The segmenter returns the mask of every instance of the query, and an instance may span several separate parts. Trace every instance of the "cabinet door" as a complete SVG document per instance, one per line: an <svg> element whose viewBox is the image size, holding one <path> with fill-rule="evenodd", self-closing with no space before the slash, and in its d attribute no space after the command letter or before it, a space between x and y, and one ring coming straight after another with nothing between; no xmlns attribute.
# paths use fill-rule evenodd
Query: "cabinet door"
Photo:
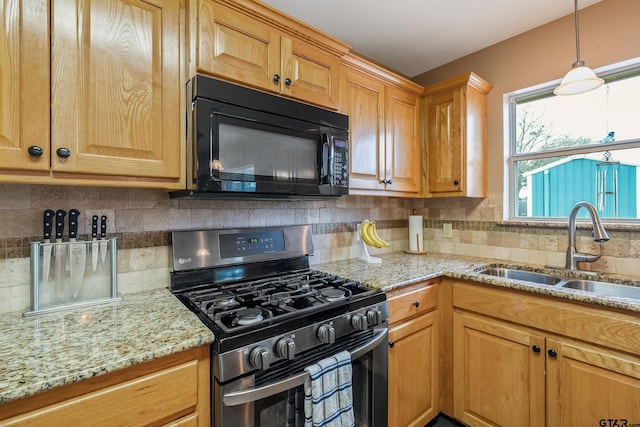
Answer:
<svg viewBox="0 0 640 427"><path fill-rule="evenodd" d="M465 183L464 177L465 153L462 147L465 131L464 108L464 91L462 88L431 97L427 103L428 112L429 188L430 193L449 192L463 192Z"/></svg>
<svg viewBox="0 0 640 427"><path fill-rule="evenodd" d="M200 0L198 4L197 35L197 71L221 77L273 92L280 93L281 82L274 79L277 74L281 78L281 35L274 28L268 25L223 5L207 0Z"/></svg>
<svg viewBox="0 0 640 427"><path fill-rule="evenodd" d="M58 0L52 3L52 61L51 84L52 104L51 127L52 171L62 172L177 179L180 175L180 151L181 131L180 96L183 83L180 78L180 2L169 0L149 2L135 2L123 0L90 1L86 0ZM69 150L69 157L58 155L64 149Z"/></svg>
<svg viewBox="0 0 640 427"><path fill-rule="evenodd" d="M544 338L519 327L492 319L456 312L453 317L454 353L454 416L462 422L471 426L543 426L545 409L544 371L545 367Z"/></svg>
<svg viewBox="0 0 640 427"><path fill-rule="evenodd" d="M11 170L26 170L49 171L49 59L47 53L49 49L49 41L48 2L44 0L5 0L0 3L0 75L0 169ZM41 155L29 155L30 146L39 147L42 151Z"/></svg>
<svg viewBox="0 0 640 427"><path fill-rule="evenodd" d="M600 348L548 339L546 349L556 351L557 357L547 357L547 426L623 426L640 422L640 360L636 357L605 351Z"/></svg>
<svg viewBox="0 0 640 427"><path fill-rule="evenodd" d="M309 44L297 39L283 36L281 48L282 60L282 84L281 88L282 94L325 107L337 110L339 97L339 58Z"/></svg>
<svg viewBox="0 0 640 427"><path fill-rule="evenodd" d="M420 169L420 159L422 155L419 134L419 101L418 97L394 88L389 87L387 90L385 110L386 118L386 177L388 190L402 192L419 192L421 180Z"/></svg>
<svg viewBox="0 0 640 427"><path fill-rule="evenodd" d="M349 69L344 68L341 77L341 97L340 102L341 112L349 116L350 126L350 189L383 190L385 185L381 183L384 176L384 85L381 81Z"/></svg>
<svg viewBox="0 0 640 427"><path fill-rule="evenodd" d="M389 406L389 427L423 426L438 414L438 357L439 351L437 335L437 312L432 312L392 327L389 332L389 358L388 362Z"/></svg>

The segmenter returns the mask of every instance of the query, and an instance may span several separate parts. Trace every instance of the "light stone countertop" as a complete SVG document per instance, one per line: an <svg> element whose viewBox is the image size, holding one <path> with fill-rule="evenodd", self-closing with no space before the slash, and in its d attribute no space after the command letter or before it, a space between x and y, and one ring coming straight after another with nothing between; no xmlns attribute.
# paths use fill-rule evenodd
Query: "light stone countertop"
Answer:
<svg viewBox="0 0 640 427"><path fill-rule="evenodd" d="M511 264L487 258L440 254L409 255L402 252L398 252L379 256L382 264L368 264L357 259L338 261L312 265L313 268L362 282L367 286L383 290L387 292L399 287L421 282L432 278L443 277L466 280L507 288L519 290L617 309L640 312L640 300L600 295L591 292L557 287L486 275L478 274L477 270L488 266L525 269L554 274L561 274L565 277L584 278L637 286L640 284L633 278L618 276L584 276L584 274L551 269L533 265Z"/></svg>
<svg viewBox="0 0 640 427"><path fill-rule="evenodd" d="M0 404L51 389L207 344L213 341L213 334L197 317L166 289L126 295L122 301L26 317L19 312L0 314Z"/></svg>
<svg viewBox="0 0 640 427"><path fill-rule="evenodd" d="M0 314L0 404L92 377L211 343L214 338L212 332L188 309L166 289L126 295L123 301L24 318L20 312ZM564 289L478 274L475 270L487 266L511 266L492 259L441 254L413 255L399 252L380 256L382 264L367 264L356 259L312 265L312 268L360 281L369 286L387 291L433 278L444 277L473 281L501 287L525 291L640 313L640 300L607 297L576 290ZM534 270L542 267L530 266Z"/></svg>

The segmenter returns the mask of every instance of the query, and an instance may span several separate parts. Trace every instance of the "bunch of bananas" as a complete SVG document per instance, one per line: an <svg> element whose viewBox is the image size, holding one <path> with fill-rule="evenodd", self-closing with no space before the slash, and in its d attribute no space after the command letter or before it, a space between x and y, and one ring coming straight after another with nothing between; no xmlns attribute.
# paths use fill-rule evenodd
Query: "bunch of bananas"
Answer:
<svg viewBox="0 0 640 427"><path fill-rule="evenodd" d="M362 239L367 245L372 246L378 248L388 247L391 245L385 241L378 235L375 221L365 220L360 224L360 235Z"/></svg>

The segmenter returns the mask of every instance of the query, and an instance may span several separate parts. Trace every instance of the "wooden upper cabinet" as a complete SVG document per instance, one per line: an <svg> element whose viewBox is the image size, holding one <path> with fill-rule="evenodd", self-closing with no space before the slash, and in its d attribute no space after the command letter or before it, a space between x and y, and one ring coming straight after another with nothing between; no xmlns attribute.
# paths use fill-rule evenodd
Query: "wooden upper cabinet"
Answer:
<svg viewBox="0 0 640 427"><path fill-rule="evenodd" d="M420 99L422 92L422 87L408 80L353 54L343 57L341 66L340 105L341 112L350 116L350 193L355 194L416 197L419 193L421 184L420 171L422 152L420 137Z"/></svg>
<svg viewBox="0 0 640 427"><path fill-rule="evenodd" d="M487 173L486 96L493 86L473 73L468 73L425 88L424 110L426 115L424 126L428 161L424 163L426 169L423 175L425 179L424 197L487 197Z"/></svg>
<svg viewBox="0 0 640 427"><path fill-rule="evenodd" d="M181 107L180 48L180 7L177 1L133 2L122 0L105 0L97 2L82 2L74 0L59 0L52 3L52 84L51 148L54 153L51 157L53 171L102 175L147 177L179 180L180 176ZM64 158L65 148L71 154Z"/></svg>
<svg viewBox="0 0 640 427"><path fill-rule="evenodd" d="M402 192L419 192L421 183L420 166L421 147L419 128L420 118L419 99L416 95L393 88L388 88L386 96L386 171L387 183L390 190Z"/></svg>
<svg viewBox="0 0 640 427"><path fill-rule="evenodd" d="M196 49L191 51L192 67L189 74L202 73L294 98L306 102L333 109L338 109L339 91L339 57L348 50L348 46L317 31L261 3L244 0L225 1L203 0L191 0L189 18L198 23L190 29L195 32L191 38Z"/></svg>
<svg viewBox="0 0 640 427"><path fill-rule="evenodd" d="M385 135L384 110L385 102L384 93L385 87L382 81L346 67L341 71L341 95L340 106L343 113L349 115L350 121L350 189L379 190L384 190L385 184L381 182L385 172Z"/></svg>
<svg viewBox="0 0 640 427"><path fill-rule="evenodd" d="M17 170L26 170L49 171L49 59L47 53L49 48L47 0L8 0L0 2L0 68L0 169L8 170L13 174ZM35 153L30 156L29 151Z"/></svg>
<svg viewBox="0 0 640 427"><path fill-rule="evenodd" d="M224 77L269 91L279 91L280 84L274 81L274 76L281 74L280 68L281 37L279 32L271 26L228 7L209 0L199 0L198 5L197 34L198 46L196 59L197 63L197 71Z"/></svg>

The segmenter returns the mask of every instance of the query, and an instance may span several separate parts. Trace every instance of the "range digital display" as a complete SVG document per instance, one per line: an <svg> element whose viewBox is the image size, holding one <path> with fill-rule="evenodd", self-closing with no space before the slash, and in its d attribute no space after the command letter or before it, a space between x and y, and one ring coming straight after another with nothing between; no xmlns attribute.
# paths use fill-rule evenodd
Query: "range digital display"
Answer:
<svg viewBox="0 0 640 427"><path fill-rule="evenodd" d="M285 248L283 231L266 231L262 232L256 232L233 234L223 234L219 236L220 250L221 258L232 258L280 252L284 252Z"/></svg>

